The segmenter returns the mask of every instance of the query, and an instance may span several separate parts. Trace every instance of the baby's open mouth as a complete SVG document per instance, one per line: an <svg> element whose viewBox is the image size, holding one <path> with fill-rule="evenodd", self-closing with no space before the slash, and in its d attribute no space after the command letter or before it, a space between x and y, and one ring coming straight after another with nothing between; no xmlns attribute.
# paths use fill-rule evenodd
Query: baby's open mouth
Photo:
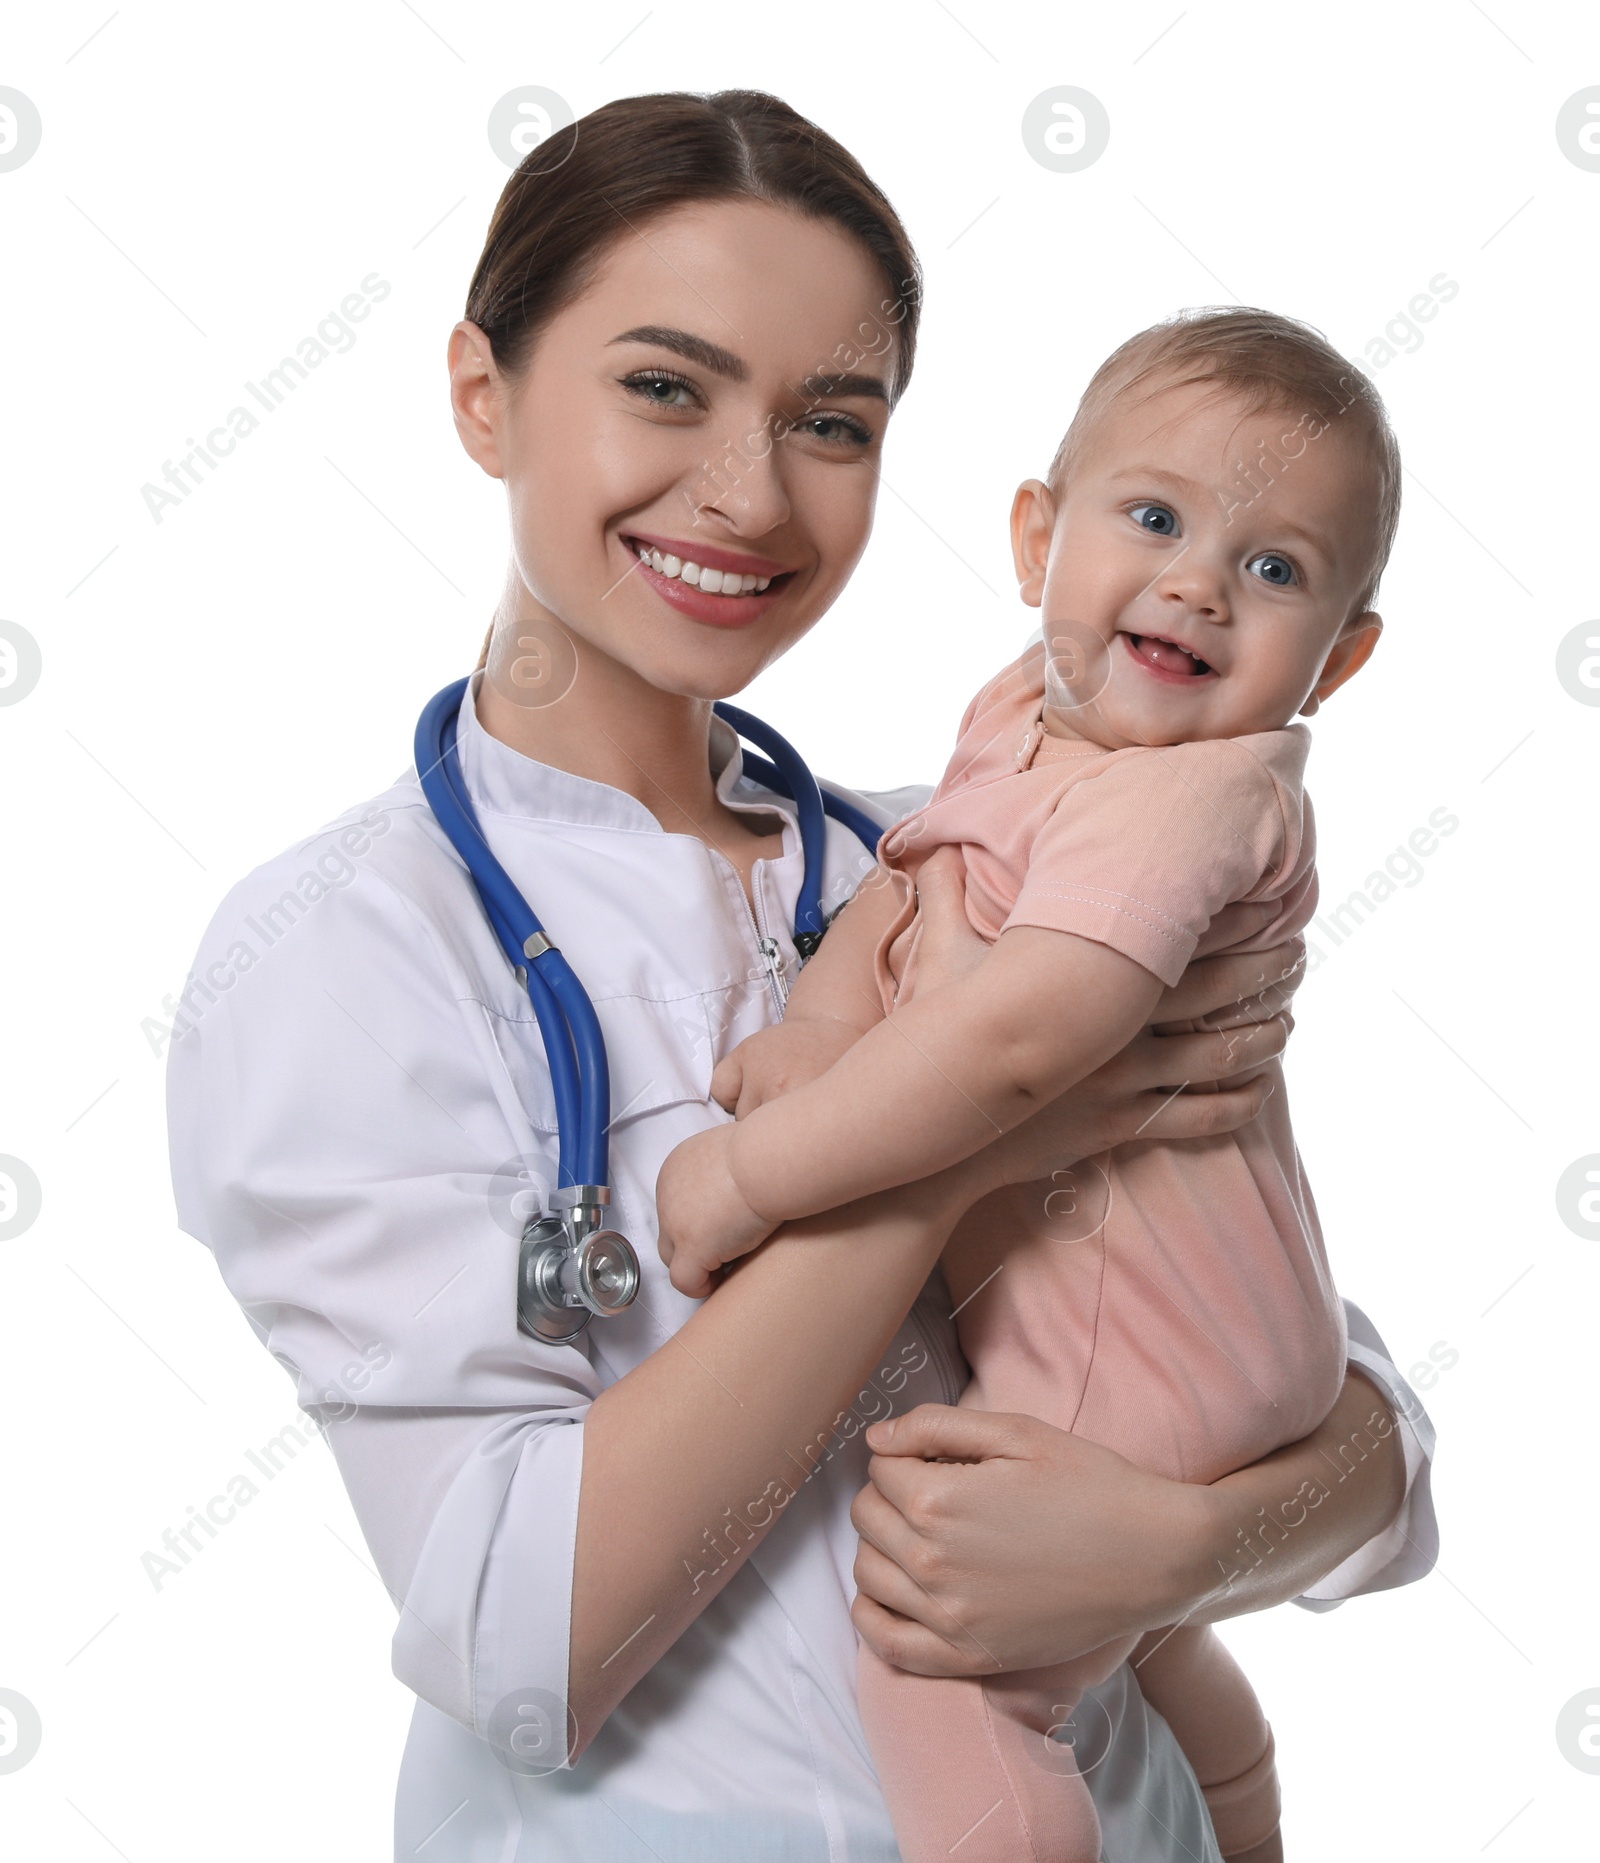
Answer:
<svg viewBox="0 0 1600 1863"><path fill-rule="evenodd" d="M1197 656L1173 642L1158 637L1126 634L1125 639L1131 652L1146 663L1164 672L1181 677L1196 678L1211 674L1215 670Z"/></svg>

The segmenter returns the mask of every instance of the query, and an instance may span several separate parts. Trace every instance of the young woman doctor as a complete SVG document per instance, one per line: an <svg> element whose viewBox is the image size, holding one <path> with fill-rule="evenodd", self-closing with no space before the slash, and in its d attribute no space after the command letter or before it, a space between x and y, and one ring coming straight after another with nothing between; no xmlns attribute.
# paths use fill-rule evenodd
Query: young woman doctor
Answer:
<svg viewBox="0 0 1600 1863"><path fill-rule="evenodd" d="M717 1119L715 1062L781 1013L802 864L793 806L748 778L732 730L710 711L799 641L841 593L869 537L885 425L912 368L917 265L894 211L844 150L773 97L727 93L624 99L548 139L507 184L449 352L454 418L466 452L508 491L512 561L485 655L458 712L461 775L488 842L594 1001L611 1061L611 1217L638 1245L644 1281L634 1306L560 1346L518 1332L513 1293L528 1183L555 1184L554 1099L533 1012L412 773L236 886L201 943L169 1069L170 1125L178 1209L328 1435L376 1562L400 1610L393 1667L419 1697L398 1785L396 1858L890 1863L897 1854L853 1707L855 1633L902 1667L947 1675L1046 1663L1191 1613L1201 1622L1297 1597L1309 1606L1408 1581L1432 1561L1424 1417L1359 1312L1344 1397L1317 1435L1209 1488L1169 1483L1033 1420L950 1409L964 1379L936 1265L957 1216L979 1198L1146 1132L1199 1137L1251 1119L1286 1025L1237 962L1198 962L1161 1008L1163 1023L1217 1012L1230 1033L1146 1034L1097 1076L952 1173L786 1228L698 1304L676 1294L654 1249L653 1182L672 1146ZM1111 1863L1216 1856L1192 1773L1125 1669L1086 1708L1074 1741L1099 1803ZM947 865L924 879L928 966L947 976L984 958ZM829 823L824 896L837 905L871 864L848 829ZM926 792L853 799L885 826ZM1261 1510L1293 1524L1264 1543Z"/></svg>

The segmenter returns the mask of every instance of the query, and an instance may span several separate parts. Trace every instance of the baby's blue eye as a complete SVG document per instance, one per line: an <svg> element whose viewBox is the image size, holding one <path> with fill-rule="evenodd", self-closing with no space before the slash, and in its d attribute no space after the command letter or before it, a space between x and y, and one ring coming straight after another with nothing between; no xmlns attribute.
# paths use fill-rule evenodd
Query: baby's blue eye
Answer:
<svg viewBox="0 0 1600 1863"><path fill-rule="evenodd" d="M1143 503L1131 508L1129 515L1142 527L1154 534L1165 536L1177 535L1178 521L1175 515L1169 508L1153 503Z"/></svg>
<svg viewBox="0 0 1600 1863"><path fill-rule="evenodd" d="M1275 553L1266 553L1252 560L1248 567L1271 585L1283 587L1292 586L1297 580L1293 565L1284 557Z"/></svg>

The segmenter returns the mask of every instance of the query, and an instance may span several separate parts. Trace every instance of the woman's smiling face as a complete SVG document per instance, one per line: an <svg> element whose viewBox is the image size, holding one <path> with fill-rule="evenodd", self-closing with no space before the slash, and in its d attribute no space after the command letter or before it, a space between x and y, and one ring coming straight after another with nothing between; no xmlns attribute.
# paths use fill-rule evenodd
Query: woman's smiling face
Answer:
<svg viewBox="0 0 1600 1863"><path fill-rule="evenodd" d="M736 693L824 615L852 573L871 531L879 461L897 359L888 285L874 259L837 226L763 203L738 200L677 207L624 234L604 253L589 284L539 331L520 375L500 374L481 330L465 322L452 333L451 360L457 427L470 455L507 486L520 620L549 623L661 691L705 699Z"/></svg>

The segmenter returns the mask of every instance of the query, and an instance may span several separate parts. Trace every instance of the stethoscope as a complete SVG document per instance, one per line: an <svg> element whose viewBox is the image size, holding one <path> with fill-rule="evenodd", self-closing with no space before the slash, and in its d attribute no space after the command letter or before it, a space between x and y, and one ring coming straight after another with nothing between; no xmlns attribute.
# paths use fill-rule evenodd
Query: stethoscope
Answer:
<svg viewBox="0 0 1600 1863"><path fill-rule="evenodd" d="M596 1011L581 982L487 845L462 779L456 744L458 715L469 679L460 679L439 692L424 708L415 731L415 761L424 796L466 868L519 984L528 991L545 1049L557 1115L559 1147L558 1181L544 1209L530 1220L521 1237L517 1286L518 1324L525 1333L549 1343L571 1343L595 1317L616 1317L634 1301L641 1279L636 1251L624 1235L604 1224L610 1198L608 1152L610 1089L607 1055ZM802 964L815 952L827 927L821 896L827 814L850 828L874 855L882 832L870 816L820 786L796 750L778 733L740 708L718 701L714 713L768 755L744 753L743 770L764 787L795 802L804 863L793 941Z"/></svg>

